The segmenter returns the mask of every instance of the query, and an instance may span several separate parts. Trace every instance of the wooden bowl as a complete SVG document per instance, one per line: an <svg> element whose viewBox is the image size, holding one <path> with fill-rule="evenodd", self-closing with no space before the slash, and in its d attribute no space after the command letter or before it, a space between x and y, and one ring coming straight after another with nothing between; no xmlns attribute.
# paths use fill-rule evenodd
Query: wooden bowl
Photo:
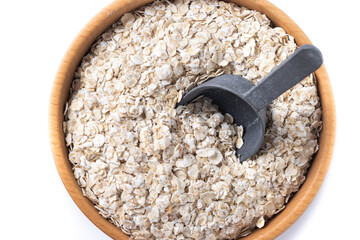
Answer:
<svg viewBox="0 0 360 240"><path fill-rule="evenodd" d="M99 228L106 234L115 239L128 239L129 237L100 215L91 202L83 194L73 174L71 163L68 159L68 152L66 147L62 128L64 107L68 98L69 90L76 69L83 57L100 34L104 32L110 25L120 18L124 13L129 12L145 4L152 2L152 0L116 0L106 7L93 18L78 35L72 43L65 55L58 70L53 87L50 101L49 118L49 127L51 147L56 166L64 185L74 201L84 214ZM274 239L287 229L296 221L309 205L314 198L320 187L325 177L331 160L335 138L335 109L333 96L328 76L324 66L315 72L318 82L318 86L323 112L323 128L320 138L320 147L318 152L309 169L306 180L300 189L292 198L282 212L270 220L264 228L256 230L244 239ZM283 28L294 37L298 45L308 44L312 43L303 32L286 14L266 0L233 0L233 2L253 10L257 10L265 14L274 24Z"/></svg>

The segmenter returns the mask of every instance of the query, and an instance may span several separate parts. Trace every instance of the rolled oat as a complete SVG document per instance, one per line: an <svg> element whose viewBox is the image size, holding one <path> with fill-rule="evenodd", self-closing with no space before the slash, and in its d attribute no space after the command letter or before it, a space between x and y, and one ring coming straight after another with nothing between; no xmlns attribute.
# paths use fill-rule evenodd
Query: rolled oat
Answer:
<svg viewBox="0 0 360 240"><path fill-rule="evenodd" d="M318 135L321 128L321 110L314 77L310 76L278 98L268 108L268 121L264 144L260 151L249 160L240 164L235 154L235 147L242 147L242 127L234 125L231 115L220 113L210 99L201 98L190 104L175 109L175 105L187 91L210 78L224 73L240 75L255 83L265 76L276 66L294 52L297 47L292 37L279 27L273 28L265 15L230 3L212 0L177 0L172 2L158 1L125 15L102 35L83 59L75 75L65 113L64 130L69 151L69 159L73 165L74 174L85 195L94 203L100 214L135 239L229 239L250 234L255 227L262 228L268 219L283 209L292 193L296 192L305 179L305 174L312 156L318 149Z"/></svg>

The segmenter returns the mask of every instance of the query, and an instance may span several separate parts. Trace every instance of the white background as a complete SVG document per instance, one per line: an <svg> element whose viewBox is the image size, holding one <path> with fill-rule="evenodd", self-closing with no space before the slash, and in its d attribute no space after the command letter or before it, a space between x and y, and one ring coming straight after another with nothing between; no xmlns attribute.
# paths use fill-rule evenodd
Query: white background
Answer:
<svg viewBox="0 0 360 240"><path fill-rule="evenodd" d="M69 0L55 1L35 0L29 1L0 1L0 147L1 151L0 180L0 239L109 239L83 215L68 195L57 173L50 151L47 126L47 117L51 86L58 66L66 50L80 29L101 9L112 0ZM337 139L333 160L323 186L313 202L299 220L277 239L357 239L360 210L358 197L360 172L359 119L360 78L359 13L355 0L303 0L299 1L273 0L271 1L289 15L299 25L322 52L334 91L337 110Z"/></svg>

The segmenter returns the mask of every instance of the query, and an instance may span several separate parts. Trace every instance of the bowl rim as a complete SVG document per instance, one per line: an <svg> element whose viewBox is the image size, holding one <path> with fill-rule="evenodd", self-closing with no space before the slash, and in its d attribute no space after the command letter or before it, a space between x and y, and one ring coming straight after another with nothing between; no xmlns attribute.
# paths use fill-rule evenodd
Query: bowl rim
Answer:
<svg viewBox="0 0 360 240"><path fill-rule="evenodd" d="M65 104L68 98L69 90L76 69L82 58L100 34L104 31L122 15L146 4L153 2L153 0L115 0L103 9L89 21L72 42L61 62L54 81L50 99L48 120L49 136L52 153L58 173L66 189L75 203L91 222L111 238L118 239L129 239L129 237L106 219L100 215L90 200L83 196L82 191L74 176L68 154L63 131L63 116ZM274 239L291 226L303 213L310 204L319 190L324 180L331 161L335 141L336 123L335 105L329 77L323 64L315 73L317 81L323 114L323 128L320 135L319 144L319 149L308 170L307 177L301 187L286 205L285 209L270 220L264 228L255 230L249 235L241 239ZM259 11L267 16L274 24L283 28L289 34L294 37L297 45L311 44L310 40L300 28L281 10L266 0L234 0L230 1L247 8Z"/></svg>

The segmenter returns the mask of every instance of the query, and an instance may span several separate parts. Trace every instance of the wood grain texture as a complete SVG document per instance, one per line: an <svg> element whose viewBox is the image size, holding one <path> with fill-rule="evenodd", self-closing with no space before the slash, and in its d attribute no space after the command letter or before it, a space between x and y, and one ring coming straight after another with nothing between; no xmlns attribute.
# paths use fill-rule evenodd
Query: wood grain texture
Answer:
<svg viewBox="0 0 360 240"><path fill-rule="evenodd" d="M64 106L68 97L69 89L76 69L82 58L99 35L103 32L114 22L125 13L133 10L152 1L153 0L116 0L101 11L84 27L72 43L65 55L57 72L53 86L50 100L49 113L49 126L50 142L54 160L59 174L63 183L73 200L81 210L96 226L113 239L128 239L129 237L101 216L90 201L84 197L80 188L77 183L72 171L72 167L68 159L68 152L65 143L62 127ZM323 112L323 128L320 138L320 148L309 170L306 180L300 189L289 202L284 210L279 214L268 222L265 228L256 230L244 239L248 240L253 239L274 239L292 225L303 213L312 201L317 193L326 175L331 160L335 139L335 130L336 126L335 111L335 106L330 82L325 67L323 66L315 72L318 82L318 86ZM301 29L283 12L272 4L265 0L232 0L234 2L247 8L257 10L267 15L275 25L281 26L288 33L293 36L299 45L310 44L311 42Z"/></svg>

